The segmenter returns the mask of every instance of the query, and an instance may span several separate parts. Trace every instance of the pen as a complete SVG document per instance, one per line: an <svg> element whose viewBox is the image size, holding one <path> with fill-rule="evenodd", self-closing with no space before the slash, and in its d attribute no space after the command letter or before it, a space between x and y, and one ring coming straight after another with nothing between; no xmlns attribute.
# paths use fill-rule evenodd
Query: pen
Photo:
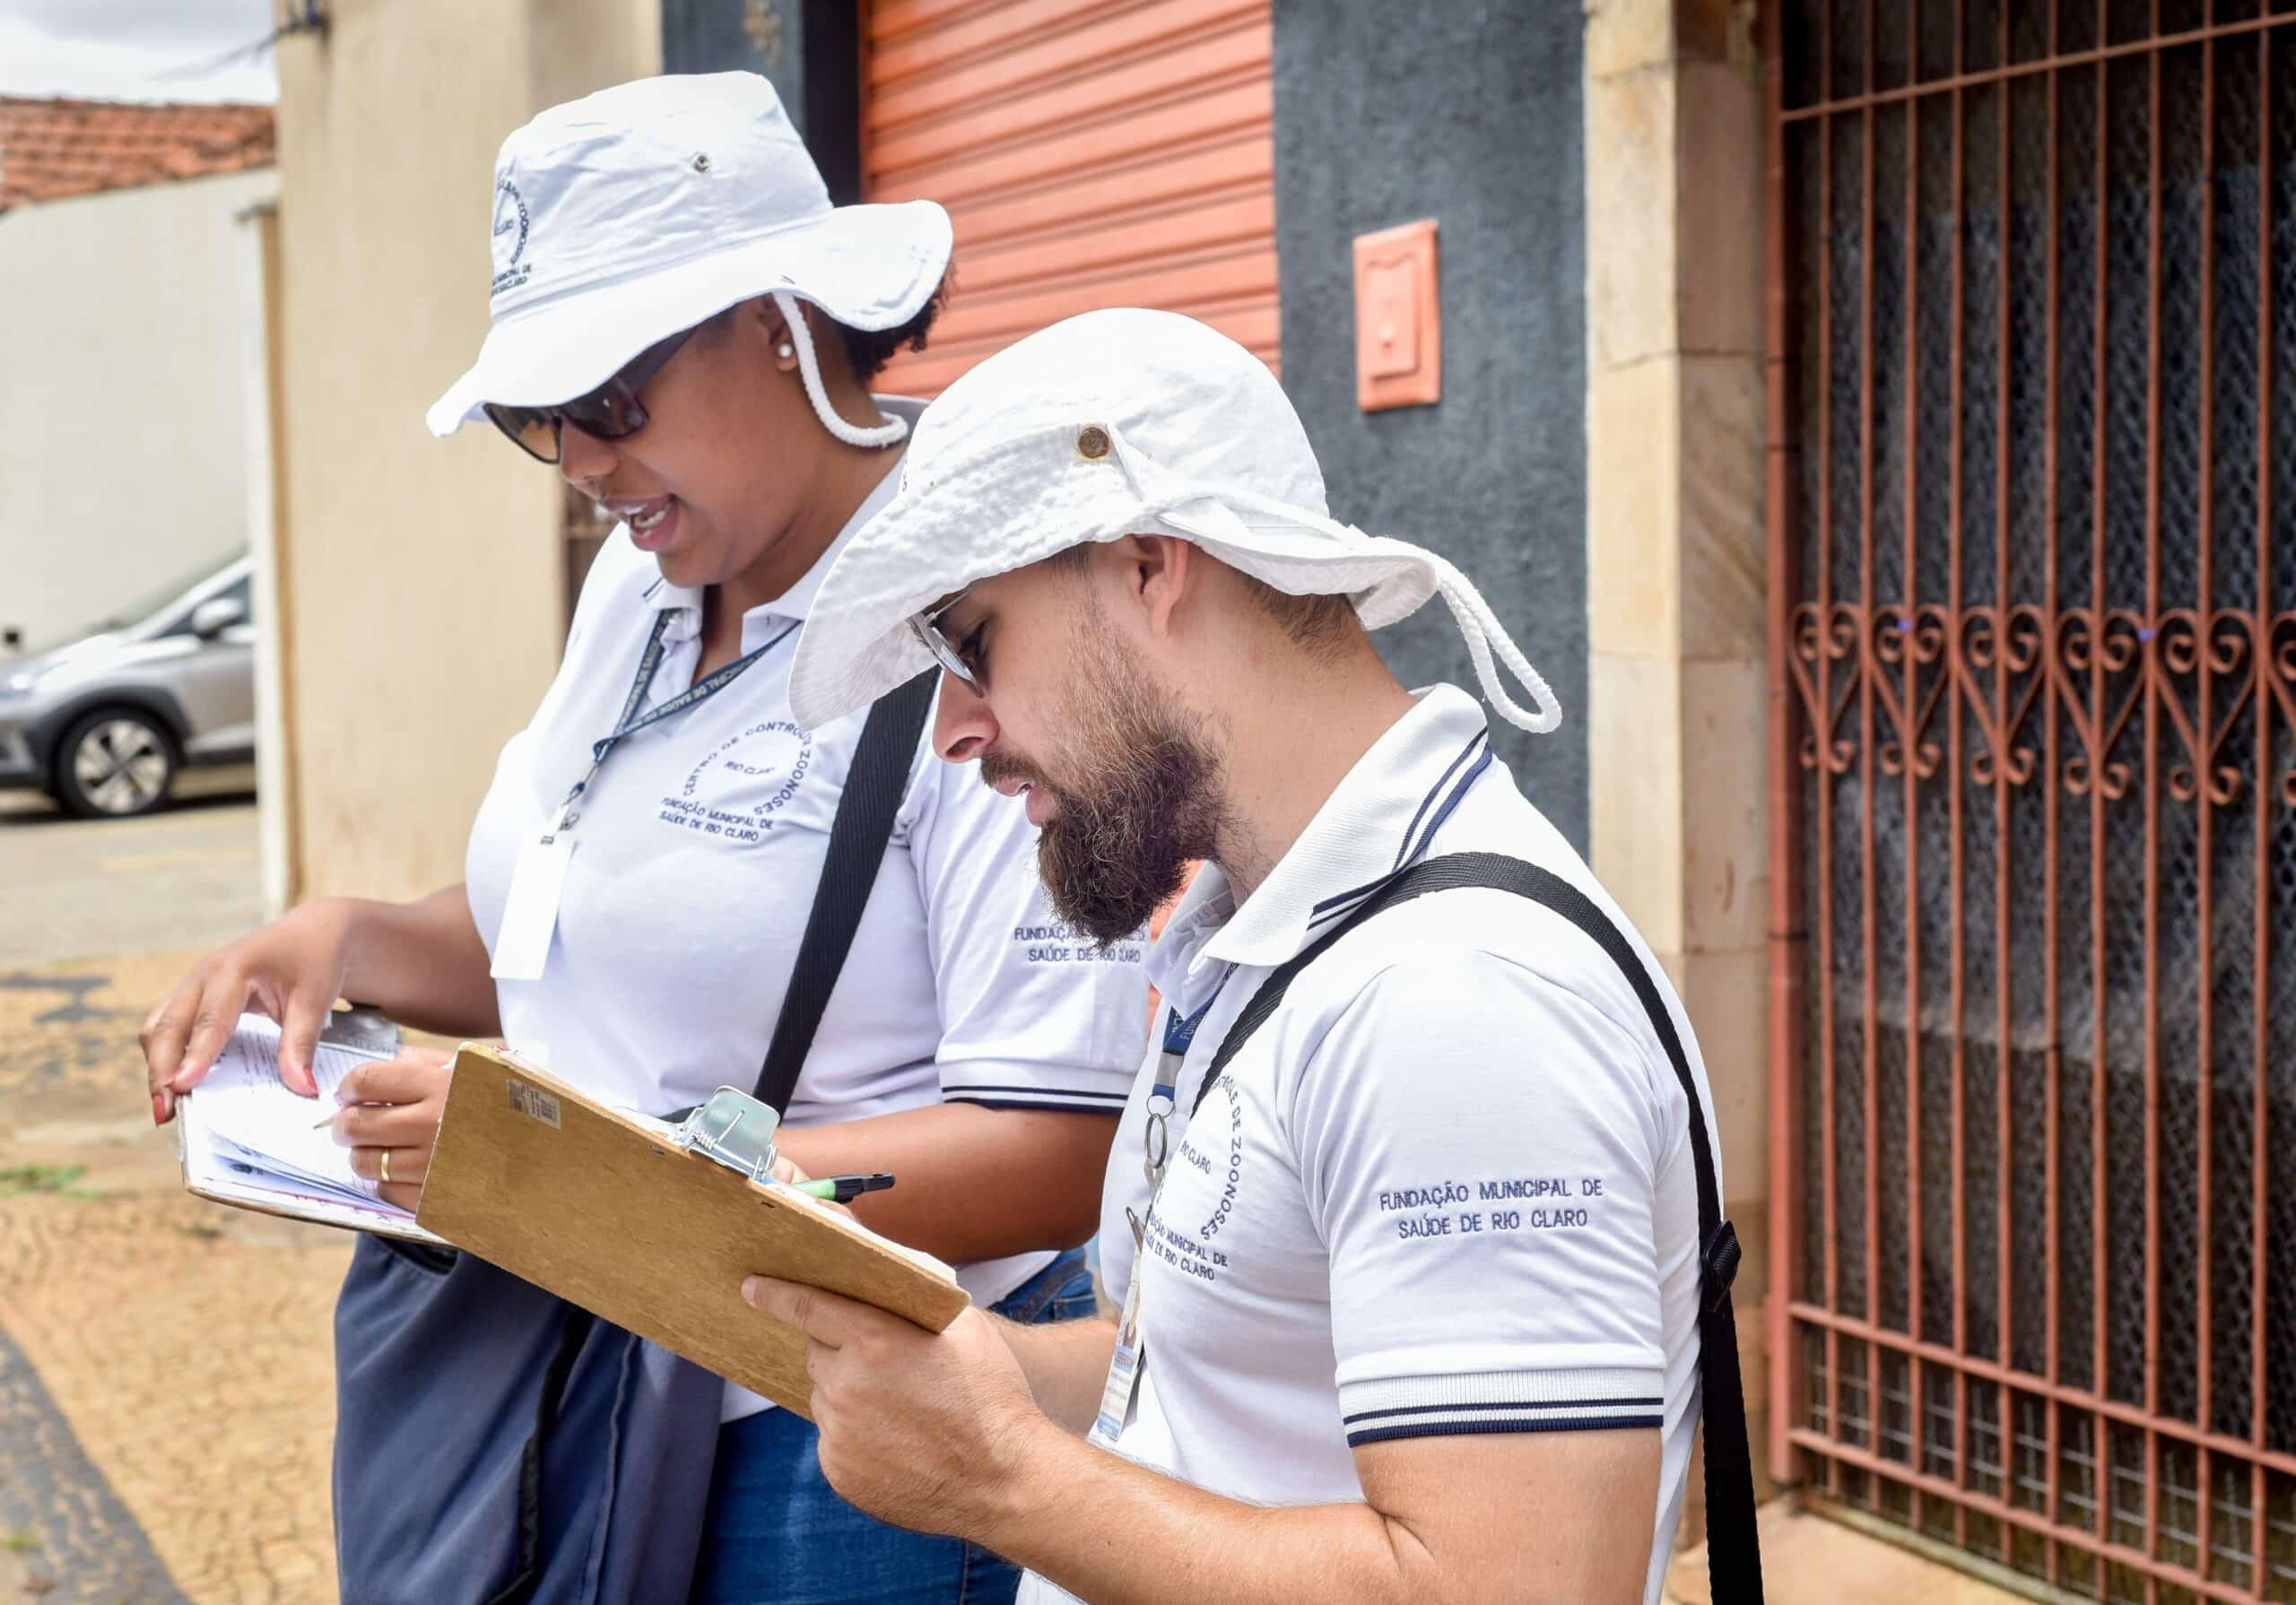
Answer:
<svg viewBox="0 0 2296 1605"><path fill-rule="evenodd" d="M814 1179L794 1184L796 1189L811 1196L839 1203L847 1203L864 1193L888 1189L895 1184L895 1176L888 1172L865 1175L852 1175Z"/></svg>

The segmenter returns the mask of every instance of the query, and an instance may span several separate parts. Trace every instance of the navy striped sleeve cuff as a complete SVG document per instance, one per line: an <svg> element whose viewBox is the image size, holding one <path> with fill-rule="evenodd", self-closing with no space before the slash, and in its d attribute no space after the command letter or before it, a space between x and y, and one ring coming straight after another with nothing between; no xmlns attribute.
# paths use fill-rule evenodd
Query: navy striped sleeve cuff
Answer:
<svg viewBox="0 0 2296 1605"><path fill-rule="evenodd" d="M1044 1086L1023 1083L943 1084L943 1101L974 1104L991 1108L1039 1109L1117 1115L1123 1111L1129 1091L1068 1086Z"/></svg>
<svg viewBox="0 0 2296 1605"><path fill-rule="evenodd" d="M1351 1448L1384 1441L1430 1436L1662 1427L1664 1404L1657 1373L1609 1371L1490 1373L1387 1379L1342 1387L1343 1426Z"/></svg>

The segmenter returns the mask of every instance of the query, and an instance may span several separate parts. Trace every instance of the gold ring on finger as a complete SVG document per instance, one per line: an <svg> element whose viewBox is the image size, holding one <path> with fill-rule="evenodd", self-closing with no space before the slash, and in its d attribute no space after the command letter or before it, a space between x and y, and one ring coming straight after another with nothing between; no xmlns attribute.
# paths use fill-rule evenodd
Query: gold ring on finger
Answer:
<svg viewBox="0 0 2296 1605"><path fill-rule="evenodd" d="M390 1182L389 1149L379 1150L378 1176L380 1183L387 1185Z"/></svg>

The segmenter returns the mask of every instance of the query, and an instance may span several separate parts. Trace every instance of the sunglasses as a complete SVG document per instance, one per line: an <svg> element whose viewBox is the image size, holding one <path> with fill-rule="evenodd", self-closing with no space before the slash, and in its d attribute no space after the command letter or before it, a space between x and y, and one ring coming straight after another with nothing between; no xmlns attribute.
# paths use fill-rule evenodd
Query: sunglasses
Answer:
<svg viewBox="0 0 2296 1605"><path fill-rule="evenodd" d="M554 465L561 460L562 425L569 423L599 440L619 440L636 434L648 421L638 391L656 376L695 331L688 327L646 349L597 388L571 401L546 407L483 403L484 412L509 438L538 461Z"/></svg>
<svg viewBox="0 0 2296 1605"><path fill-rule="evenodd" d="M978 690L983 682L967 655L978 634L961 644L951 644L940 629L938 620L962 599L964 593L961 592L930 611L915 614L907 620L911 632L942 668Z"/></svg>

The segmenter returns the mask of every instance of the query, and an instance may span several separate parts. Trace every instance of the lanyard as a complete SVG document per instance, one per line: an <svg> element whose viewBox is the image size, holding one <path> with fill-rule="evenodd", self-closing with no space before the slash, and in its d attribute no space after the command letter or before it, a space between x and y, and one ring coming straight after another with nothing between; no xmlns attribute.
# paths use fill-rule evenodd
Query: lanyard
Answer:
<svg viewBox="0 0 2296 1605"><path fill-rule="evenodd" d="M749 667L799 628L794 624L752 652L726 664L639 716L639 711L658 668L663 652L663 638L671 616L670 610L659 610L629 692L612 733L592 743L593 760L584 776L573 785L541 839L547 846L561 833L570 829L579 817L574 806L594 781L613 751L625 738L697 706L733 682Z"/></svg>
<svg viewBox="0 0 2296 1605"><path fill-rule="evenodd" d="M1147 1120L1144 1131L1144 1171L1151 1189L1149 1209L1152 1216L1170 1158L1169 1121L1176 1107L1177 1086L1196 1033L1226 983L1224 976L1220 985L1194 1014L1183 1017L1176 1007L1168 1012L1159 1064L1159 1079L1152 1086L1147 1103Z"/></svg>
<svg viewBox="0 0 2296 1605"><path fill-rule="evenodd" d="M1152 1084L1144 1136L1146 1150L1144 1168L1151 1190L1146 1218L1127 1207L1126 1212L1134 1236L1135 1261L1121 1313L1100 1409L1089 1436L1092 1441L1111 1448L1118 1442L1129 1416L1145 1355L1139 1324L1142 1280L1140 1259L1144 1256L1146 1232L1160 1197L1169 1150L1168 1122L1175 1107L1174 1094L1193 1037L1218 995L1218 989L1194 1014L1183 1017L1176 1008L1169 1011L1156 1081Z"/></svg>

